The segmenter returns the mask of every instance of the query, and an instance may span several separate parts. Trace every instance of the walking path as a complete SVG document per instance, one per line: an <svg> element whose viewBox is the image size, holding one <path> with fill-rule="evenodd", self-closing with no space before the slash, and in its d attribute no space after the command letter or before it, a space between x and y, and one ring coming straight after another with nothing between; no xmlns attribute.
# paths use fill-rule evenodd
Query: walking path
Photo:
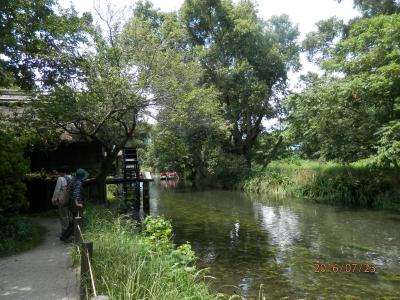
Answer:
<svg viewBox="0 0 400 300"><path fill-rule="evenodd" d="M48 229L45 240L41 245L29 251L23 253L0 259L0 300L6 299L59 300L69 300L78 299L77 277L71 266L71 262L69 254L70 247L59 240L58 236L60 226L57 219L46 219L39 222Z"/></svg>

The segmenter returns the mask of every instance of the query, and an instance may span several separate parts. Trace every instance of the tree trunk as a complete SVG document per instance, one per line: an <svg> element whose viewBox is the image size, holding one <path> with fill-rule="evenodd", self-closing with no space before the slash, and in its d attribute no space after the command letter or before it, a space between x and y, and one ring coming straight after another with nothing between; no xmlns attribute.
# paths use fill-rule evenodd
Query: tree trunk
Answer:
<svg viewBox="0 0 400 300"><path fill-rule="evenodd" d="M274 159L283 140L282 136L279 136L277 143L274 146L272 150L264 162L263 166L261 170L261 172L263 172L271 161Z"/></svg>
<svg viewBox="0 0 400 300"><path fill-rule="evenodd" d="M103 160L101 164L100 173L96 176L95 181L94 194L95 192L95 202L98 203L102 203L102 204L106 203L106 185L105 181L111 170L114 162L116 160L120 148L116 147L113 151L106 151L107 155Z"/></svg>
<svg viewBox="0 0 400 300"><path fill-rule="evenodd" d="M246 150L244 150L244 154L243 154L246 160L247 167L250 169L251 169L251 159L252 161L251 148L250 150L248 149Z"/></svg>

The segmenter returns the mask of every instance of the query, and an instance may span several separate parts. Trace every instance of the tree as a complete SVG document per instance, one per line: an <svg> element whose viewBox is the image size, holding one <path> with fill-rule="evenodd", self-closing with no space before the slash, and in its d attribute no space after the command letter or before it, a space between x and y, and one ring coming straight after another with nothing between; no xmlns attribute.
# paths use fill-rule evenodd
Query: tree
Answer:
<svg viewBox="0 0 400 300"><path fill-rule="evenodd" d="M152 150L155 157L155 166L160 170L176 170L182 173L185 171L189 172L195 181L210 175L217 175L216 169L219 167L219 156L216 154L223 144L220 142L226 138L228 131L227 125L220 112L217 99L219 94L212 87L206 88L200 86L187 94L174 109L164 108L159 114L157 118L158 123L154 129Z"/></svg>
<svg viewBox="0 0 400 300"><path fill-rule="evenodd" d="M78 137L99 143L103 146L106 154L102 162L100 170L96 177L98 183L103 184L118 154L130 140L136 136L136 130L138 123L144 117L147 108L151 106L161 108L167 107L171 110L177 110L182 105L182 101L191 97L190 93L204 89L199 84L200 67L196 63L185 62L183 57L162 38L152 31L152 25L139 17L134 17L123 27L119 27L114 24L108 24L109 31L104 38L96 29L92 31L93 46L88 49L94 49L85 54L85 59L80 68L83 72L84 76L77 86L73 80L67 84L57 86L48 94L44 95L34 102L34 108L31 114L31 119L36 123L36 127L54 128L60 133L65 132ZM103 19L110 20L110 16Z"/></svg>
<svg viewBox="0 0 400 300"><path fill-rule="evenodd" d="M349 25L346 35L338 42L313 53L321 57L320 66L326 72L324 76L317 78L313 76L304 92L289 97L287 104L290 112L288 121L290 125L289 134L293 137L295 142L300 143L315 157L320 157L345 161L352 161L379 153L385 153L385 160L389 164L397 159L396 155L398 142L396 130L399 117L397 108L400 94L399 84L400 76L398 71L400 58L396 43L400 37L399 16L395 14L361 19L353 22ZM389 136L393 138L390 142Z"/></svg>
<svg viewBox="0 0 400 300"><path fill-rule="evenodd" d="M230 138L226 142L225 151L239 155L244 156L250 165L252 149L260 133L263 129L262 120L277 117L277 110L273 103L274 98L279 101L278 95L280 91L284 90L288 69L298 67L298 48L296 41L298 30L290 22L287 16L274 17L267 22L259 19L254 4L249 1L239 1L236 5L229 1L212 0L208 1L186 0L181 10L181 17L191 37L190 44L197 54L196 58L205 70L204 82L216 87L220 94L219 100L224 117L230 123Z"/></svg>
<svg viewBox="0 0 400 300"><path fill-rule="evenodd" d="M201 67L193 58L193 49L188 47L189 39L185 28L176 13L162 13L154 9L149 2L138 2L136 9L135 16L148 23L152 31L159 39L165 49L171 49L181 56L185 64L185 70L171 69L175 75L183 79L186 84L179 88L175 87L174 91L182 91L175 95L173 103L158 108L157 123L152 131L152 135L147 162L160 170L176 170L182 173L187 172L196 180L207 175L215 175L216 159L215 150L221 147L221 141L226 140L227 125L221 114L221 109L218 99L218 93L214 87L200 83L205 71ZM166 79L171 76L162 77L163 84L154 82L159 87L165 84ZM172 85L167 82L169 87Z"/></svg>
<svg viewBox="0 0 400 300"><path fill-rule="evenodd" d="M18 211L20 209L27 206L27 203L25 197L26 186L22 181L23 176L28 170L28 163L24 156L24 143L20 140L16 139L14 135L11 132L5 131L4 128L0 131L0 212L1 214Z"/></svg>
<svg viewBox="0 0 400 300"><path fill-rule="evenodd" d="M44 88L68 81L73 76L79 76L80 72L77 68L82 59L79 49L81 44L85 41L86 28L91 21L91 14L85 14L80 18L72 8L66 10L56 9L56 0L38 0L34 1L14 0L5 0L0 2L0 87L16 86L30 91L36 86Z"/></svg>
<svg viewBox="0 0 400 300"><path fill-rule="evenodd" d="M381 14L391 14L398 13L400 10L400 4L398 1L394 0L354 0L354 6L360 10L363 14L365 17L369 17L374 16ZM338 0L339 4L342 0Z"/></svg>

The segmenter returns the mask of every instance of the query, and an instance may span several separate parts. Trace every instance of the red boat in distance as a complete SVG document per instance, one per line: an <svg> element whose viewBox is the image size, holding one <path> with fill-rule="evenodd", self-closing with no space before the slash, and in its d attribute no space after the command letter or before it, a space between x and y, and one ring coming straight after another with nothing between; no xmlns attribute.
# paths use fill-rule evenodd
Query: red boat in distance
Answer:
<svg viewBox="0 0 400 300"><path fill-rule="evenodd" d="M177 173L177 172L173 171L175 172L164 172L160 173L160 179L162 180L179 179L179 177Z"/></svg>

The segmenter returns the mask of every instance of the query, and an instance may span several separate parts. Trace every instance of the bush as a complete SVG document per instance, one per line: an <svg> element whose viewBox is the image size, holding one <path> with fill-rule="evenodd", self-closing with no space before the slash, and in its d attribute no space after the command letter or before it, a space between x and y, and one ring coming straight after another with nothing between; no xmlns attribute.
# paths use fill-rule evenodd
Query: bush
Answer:
<svg viewBox="0 0 400 300"><path fill-rule="evenodd" d="M4 216L0 216L0 256L3 256L13 254L30 249L40 243L43 239L45 231L45 228L29 219L25 217L17 216L6 216L2 215Z"/></svg>
<svg viewBox="0 0 400 300"><path fill-rule="evenodd" d="M148 216L144 221L144 224L145 228L144 233L152 240L154 240L158 242L170 242L172 237L172 226L170 221L165 219L161 217L152 217Z"/></svg>
<svg viewBox="0 0 400 300"><path fill-rule="evenodd" d="M106 187L106 197L108 202L112 202L116 200L118 197L118 186L115 184L107 184Z"/></svg>
<svg viewBox="0 0 400 300"><path fill-rule="evenodd" d="M0 213L13 212L20 210L22 208L27 207L27 202L25 198L26 186L22 181L23 175L28 172L28 163L23 154L23 144L14 138L11 134L0 132Z"/></svg>
<svg viewBox="0 0 400 300"><path fill-rule="evenodd" d="M302 188L302 192L305 197L328 203L339 203L352 206L369 207L386 207L385 199L388 200L394 200L395 197L394 192L389 182L378 173L373 171L366 171L362 172L331 174L318 174L312 182Z"/></svg>
<svg viewBox="0 0 400 300"><path fill-rule="evenodd" d="M235 155L234 154L220 153L219 160L215 169L215 173L216 181L224 188L228 188L232 189L237 187L242 179L244 177L250 172L249 168L244 157Z"/></svg>

